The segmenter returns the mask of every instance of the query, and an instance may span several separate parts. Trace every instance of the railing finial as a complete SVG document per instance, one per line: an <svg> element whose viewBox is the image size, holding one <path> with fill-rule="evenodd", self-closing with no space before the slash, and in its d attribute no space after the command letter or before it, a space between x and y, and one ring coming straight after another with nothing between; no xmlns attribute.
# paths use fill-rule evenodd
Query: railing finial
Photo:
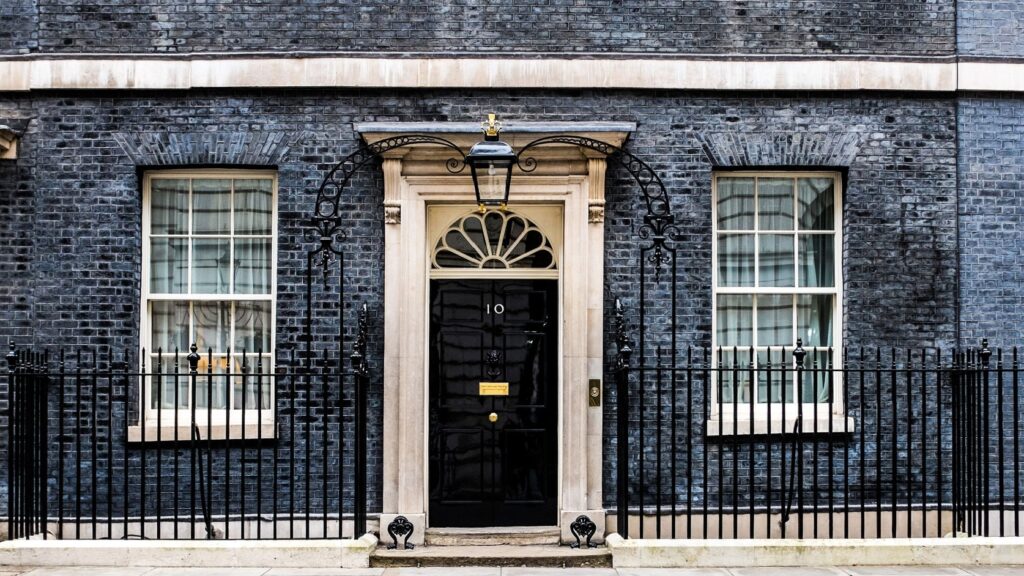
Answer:
<svg viewBox="0 0 1024 576"><path fill-rule="evenodd" d="M987 366L989 362L992 352L988 346L989 343L987 338L983 338L981 341L981 348L979 352L981 359L983 364Z"/></svg>
<svg viewBox="0 0 1024 576"><path fill-rule="evenodd" d="M10 338L9 343L9 350L6 356L9 371L13 372L16 370L18 357L16 352L16 348L14 340Z"/></svg>
<svg viewBox="0 0 1024 576"><path fill-rule="evenodd" d="M793 352L793 356L797 364L798 369L804 367L804 361L806 354L806 352L803 347L803 343L802 338L798 338L796 342L796 347Z"/></svg>
<svg viewBox="0 0 1024 576"><path fill-rule="evenodd" d="M189 347L190 353L187 358L189 365L189 369L191 374L196 374L198 369L198 365L200 357L197 351L197 345L194 341Z"/></svg>

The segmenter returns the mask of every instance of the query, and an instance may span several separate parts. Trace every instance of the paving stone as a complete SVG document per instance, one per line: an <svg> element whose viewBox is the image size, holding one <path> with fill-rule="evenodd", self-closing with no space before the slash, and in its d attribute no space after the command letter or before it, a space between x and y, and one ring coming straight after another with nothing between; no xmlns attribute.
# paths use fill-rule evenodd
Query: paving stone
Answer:
<svg viewBox="0 0 1024 576"><path fill-rule="evenodd" d="M167 567L155 568L145 574L145 576L263 576L268 570L268 568L242 568L220 567L195 567L189 568Z"/></svg>
<svg viewBox="0 0 1024 576"><path fill-rule="evenodd" d="M262 576L381 576L384 572L384 568L271 568Z"/></svg>
<svg viewBox="0 0 1024 576"><path fill-rule="evenodd" d="M729 576L729 571L723 568L620 568L616 569L619 576Z"/></svg>
<svg viewBox="0 0 1024 576"><path fill-rule="evenodd" d="M403 567L396 568L388 568L384 571L383 576L501 576L501 568L497 567L425 567L421 568Z"/></svg>
<svg viewBox="0 0 1024 576"><path fill-rule="evenodd" d="M616 570L611 568L559 568L537 567L503 567L501 570L501 576L618 576Z"/></svg>
<svg viewBox="0 0 1024 576"><path fill-rule="evenodd" d="M963 566L959 567L966 572L975 576L1024 576L1024 566Z"/></svg>
<svg viewBox="0 0 1024 576"><path fill-rule="evenodd" d="M842 571L832 567L757 567L755 568L735 568L729 569L729 572L735 576L840 576L844 574Z"/></svg>
<svg viewBox="0 0 1024 576"><path fill-rule="evenodd" d="M866 566L862 567L841 567L843 571L853 576L967 576L966 572L958 568L938 566L934 567L930 566Z"/></svg>
<svg viewBox="0 0 1024 576"><path fill-rule="evenodd" d="M40 567L24 573L24 576L137 576L148 575L153 569L149 567L72 567Z"/></svg>

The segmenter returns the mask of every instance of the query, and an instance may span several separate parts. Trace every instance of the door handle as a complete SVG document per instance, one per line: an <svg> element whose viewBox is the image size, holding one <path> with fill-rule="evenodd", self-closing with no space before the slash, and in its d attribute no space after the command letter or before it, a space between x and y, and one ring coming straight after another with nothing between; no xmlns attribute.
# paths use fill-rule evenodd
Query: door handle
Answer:
<svg viewBox="0 0 1024 576"><path fill-rule="evenodd" d="M492 423L493 423L497 422L498 418L498 416L495 412L491 412L488 417L488 420Z"/></svg>

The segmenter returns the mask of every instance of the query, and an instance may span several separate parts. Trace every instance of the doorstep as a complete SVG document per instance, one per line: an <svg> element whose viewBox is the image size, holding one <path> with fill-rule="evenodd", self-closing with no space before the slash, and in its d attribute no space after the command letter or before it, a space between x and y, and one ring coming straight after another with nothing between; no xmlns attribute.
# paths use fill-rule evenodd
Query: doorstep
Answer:
<svg viewBox="0 0 1024 576"><path fill-rule="evenodd" d="M578 549L557 545L449 545L445 546L421 546L408 550L377 548L370 558L370 567L455 567L462 566L493 567L550 567L561 568L584 567L610 567L612 563L611 552L605 547Z"/></svg>
<svg viewBox="0 0 1024 576"><path fill-rule="evenodd" d="M511 526L507 527L490 527L476 528L454 527L432 527L425 529L424 544L428 546L485 546L508 545L558 545L560 541L560 529L556 526Z"/></svg>
<svg viewBox="0 0 1024 576"><path fill-rule="evenodd" d="M681 567L704 568L780 567L785 566L934 566L957 565L990 566L999 565L1024 565L1024 538L1012 537L915 538L897 539L812 539L686 540L624 539L617 534L610 534L605 541L611 552L614 568Z"/></svg>

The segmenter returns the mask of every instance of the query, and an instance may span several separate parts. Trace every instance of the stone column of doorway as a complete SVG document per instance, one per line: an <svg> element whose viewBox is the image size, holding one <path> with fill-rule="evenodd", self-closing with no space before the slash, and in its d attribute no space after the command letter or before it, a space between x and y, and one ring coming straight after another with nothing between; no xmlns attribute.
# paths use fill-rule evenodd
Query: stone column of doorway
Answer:
<svg viewBox="0 0 1024 576"><path fill-rule="evenodd" d="M562 449L584 455L580 470L586 470L579 483L581 489L577 495L575 486L563 486L563 501L560 513L560 530L563 543L575 543L570 527L579 516L586 515L596 526L593 542L602 542L605 534L605 511L603 503L603 419L601 406L589 406L590 381L595 379L603 392L603 356L604 208L606 161L604 156L589 150L582 150L587 157L586 201L579 216L587 223L579 227L584 248L578 256L577 265L585 266L586 272L580 275L584 283L586 317L580 346L584 356L584 372L565 384L565 393L578 396L578 401L566 402L566 410L574 410L576 418L566 418L567 423L578 419L583 429L581 434L568 434ZM567 215L567 229L571 227Z"/></svg>
<svg viewBox="0 0 1024 576"><path fill-rule="evenodd" d="M408 366L419 366L423 362L408 362L406 357L420 348L401 341L421 332L407 323L421 316L407 313L407 306L422 306L421 298L416 298L415 289L396 280L405 276L400 272L411 265L414 270L417 263L409 261L410 257L420 254L421 250L413 248L423 237L423 218L410 213L417 210L417 205L404 199L402 192L402 158L409 149L398 149L387 153L383 161L384 185L385 254L384 263L384 333L385 341L384 366L383 471L382 512L380 519L380 540L390 543L387 526L401 514L414 526L409 543L416 545L423 543L426 526L426 511L423 490L423 470L419 463L423 460L421 430L425 401L419 375L409 373Z"/></svg>

